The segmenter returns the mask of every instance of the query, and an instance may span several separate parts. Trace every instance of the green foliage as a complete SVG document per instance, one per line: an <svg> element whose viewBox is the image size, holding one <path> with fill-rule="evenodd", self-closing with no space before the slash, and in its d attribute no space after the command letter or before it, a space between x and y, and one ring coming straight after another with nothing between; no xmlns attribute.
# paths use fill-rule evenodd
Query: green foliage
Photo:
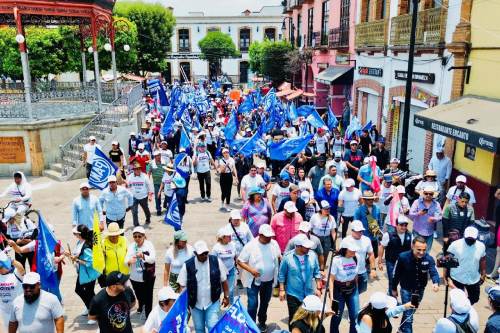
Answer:
<svg viewBox="0 0 500 333"><path fill-rule="evenodd" d="M249 47L249 59L250 69L255 73L262 75L262 45L268 41L266 39L264 42L260 42L256 41L252 42Z"/></svg>
<svg viewBox="0 0 500 333"><path fill-rule="evenodd" d="M216 62L223 58L227 58L239 56L239 53L230 36L229 35L219 31L214 31L212 32L208 32L206 36L198 42L198 44L202 53L202 58L207 60L210 62Z"/></svg>
<svg viewBox="0 0 500 333"><path fill-rule="evenodd" d="M136 2L121 2L116 4L114 8L114 13L119 16L124 17L135 23L138 37L136 50L137 62L128 65L124 63L120 65L127 65L128 69L138 74L144 73L146 71L156 72L165 70L167 66L166 55L171 49L171 39L175 22L172 12L164 7L160 4L151 4L138 1Z"/></svg>
<svg viewBox="0 0 500 333"><path fill-rule="evenodd" d="M287 73L285 69L287 65L287 54L292 50L292 46L289 42L285 41L274 41L265 40L262 44L260 52L261 62L260 69L261 67L261 73L269 78L275 84L279 84L285 80L287 76Z"/></svg>

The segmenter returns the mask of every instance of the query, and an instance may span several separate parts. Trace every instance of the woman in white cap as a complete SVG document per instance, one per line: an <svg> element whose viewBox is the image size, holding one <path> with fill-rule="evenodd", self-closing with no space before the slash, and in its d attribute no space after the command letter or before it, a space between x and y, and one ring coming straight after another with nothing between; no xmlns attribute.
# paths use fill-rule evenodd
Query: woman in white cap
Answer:
<svg viewBox="0 0 500 333"><path fill-rule="evenodd" d="M311 225L312 229L312 233L320 239L323 248L325 252L335 249L336 230L337 226L335 219L330 213L330 204L325 200L320 201L320 211L312 216L310 220Z"/></svg>
<svg viewBox="0 0 500 333"><path fill-rule="evenodd" d="M130 270L130 278L138 303L138 313L146 312L144 318L148 316L152 308L153 292L155 277L155 265L156 255L153 243L146 239L145 231L142 226L138 226L133 229L133 236L134 242L129 244L125 260Z"/></svg>
<svg viewBox="0 0 500 333"><path fill-rule="evenodd" d="M229 150L226 148L222 148L222 158L220 158L217 171L220 173L221 200L221 205L220 210L230 211L231 210L229 206L231 197L231 192L233 183L233 179L236 183L238 181L234 159L229 155Z"/></svg>
<svg viewBox="0 0 500 333"><path fill-rule="evenodd" d="M315 214L319 211L319 207L315 199L311 196L311 192L305 190L301 192L300 197L303 200L305 204L305 214L304 221L310 221L310 220L314 214Z"/></svg>
<svg viewBox="0 0 500 333"><path fill-rule="evenodd" d="M293 317L290 322L291 333L308 333L312 332L317 333L324 333L325 329L323 325L319 326L320 318L322 310L322 301L318 296L314 295L308 295L303 299L302 304L295 313ZM329 312L325 312L325 317L333 314L330 310Z"/></svg>
<svg viewBox="0 0 500 333"><path fill-rule="evenodd" d="M232 305L234 298L234 291L236 276L236 246L232 240L232 236L233 232L228 226L226 226L218 230L217 239L217 243L213 247L211 253L220 259L225 266L227 273L227 278L229 290L229 301Z"/></svg>
<svg viewBox="0 0 500 333"><path fill-rule="evenodd" d="M169 247L166 252L165 256L163 285L172 287L175 292L180 292L180 286L177 282L178 275L185 261L191 258L194 254L194 250L192 246L187 243L188 239L186 232L183 230L179 230L174 233L174 244Z"/></svg>
<svg viewBox="0 0 500 333"><path fill-rule="evenodd" d="M231 237L234 244L236 248L236 252L237 256L241 253L242 248L250 241L254 238L254 237L248 225L242 221L241 211L237 209L230 211L230 216L229 223L225 226L232 231Z"/></svg>
<svg viewBox="0 0 500 333"><path fill-rule="evenodd" d="M158 292L158 305L155 306L149 315L142 329L142 333L159 333L161 325L163 321L172 307L179 295L169 286L167 287L162 287Z"/></svg>
<svg viewBox="0 0 500 333"><path fill-rule="evenodd" d="M403 305L397 305L397 300L393 297L387 295L382 292L375 292L370 297L369 303L360 311L357 317L356 324L357 333L370 333L374 332L379 333L391 333L393 330L389 318L398 316L406 310L414 308L414 306L409 302Z"/></svg>
<svg viewBox="0 0 500 333"><path fill-rule="evenodd" d="M477 312L472 306L464 291L455 288L449 291L450 299L451 315L446 318L439 319L433 331L435 333L461 333L459 332L475 333L479 332L479 321Z"/></svg>

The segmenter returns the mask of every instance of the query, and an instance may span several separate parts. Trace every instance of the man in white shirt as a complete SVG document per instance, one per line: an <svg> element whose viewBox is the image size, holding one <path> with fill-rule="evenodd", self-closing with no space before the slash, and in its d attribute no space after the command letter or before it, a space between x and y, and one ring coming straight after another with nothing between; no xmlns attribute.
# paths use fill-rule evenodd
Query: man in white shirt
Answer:
<svg viewBox="0 0 500 333"><path fill-rule="evenodd" d="M159 154L160 152L161 160L161 164L167 165L172 162L173 156L172 150L168 149L168 145L166 141L162 141L160 145Z"/></svg>
<svg viewBox="0 0 500 333"><path fill-rule="evenodd" d="M285 132L286 132L286 136L289 138L293 138L297 136L297 132L294 126L293 127L289 120L286 120L284 126L280 129Z"/></svg>
<svg viewBox="0 0 500 333"><path fill-rule="evenodd" d="M432 157L427 168L435 171L437 176L437 180L439 184L440 188L440 192L442 192L441 198L443 198L446 191L448 182L450 178L452 169L452 163L450 159L444 153L443 147L438 146L435 151L435 156Z"/></svg>
<svg viewBox="0 0 500 333"><path fill-rule="evenodd" d="M356 245L356 255L358 263L358 292L361 294L367 290L368 276L366 262L368 256L370 267L370 278L374 279L377 277L374 252L370 238L363 235L363 232L365 229L361 221L355 219L351 224L351 235L346 237L345 239L352 244Z"/></svg>
<svg viewBox="0 0 500 333"><path fill-rule="evenodd" d="M101 222L102 220L102 208L100 203L97 197L91 194L89 190L91 188L87 182L80 183L80 196L76 197L73 201L72 206L73 227L77 227L78 225L82 224L86 226L91 230L93 230L93 226L94 214L97 213ZM100 224L101 228L105 228L103 224Z"/></svg>
<svg viewBox="0 0 500 333"><path fill-rule="evenodd" d="M193 163L198 179L201 197L201 200L211 202L211 176L210 169L212 165L215 169L215 165L211 154L207 150L206 144L198 141L197 147L197 151L193 157Z"/></svg>
<svg viewBox="0 0 500 333"><path fill-rule="evenodd" d="M451 186L446 195L446 201L443 208L451 204L455 204L459 199L460 194L464 192L470 195L469 205L472 207L476 203L474 194L473 190L466 186L467 178L462 175L457 176L455 181L457 185Z"/></svg>
<svg viewBox="0 0 500 333"><path fill-rule="evenodd" d="M205 241L199 240L194 245L195 256L185 262L182 267L177 280L182 289L187 288L188 298L188 304L190 308L196 333L205 333L205 328L210 332L217 322L220 309L220 296L223 290L224 296L222 304L225 307L229 305L229 290L227 280L227 273L224 264L215 256L209 254L209 250Z"/></svg>
<svg viewBox="0 0 500 333"><path fill-rule="evenodd" d="M128 185L133 196L132 214L133 218L133 222L134 226L139 226L138 213L138 206L140 205L143 210L145 214L146 219L145 223L150 224L151 215L148 204L148 198L151 202L154 194L153 187L146 174L141 171L141 165L135 162L133 174L130 175L128 179Z"/></svg>
<svg viewBox="0 0 500 333"><path fill-rule="evenodd" d="M353 219L354 213L361 203L361 197L362 195L360 190L357 187L356 189L354 180L349 178L344 183L345 187L340 193L338 199L338 211L341 216L342 232L342 239L346 237L347 232L349 224Z"/></svg>
<svg viewBox="0 0 500 333"><path fill-rule="evenodd" d="M244 203L248 198L247 193L249 189L256 187L260 187L264 189L266 186L266 184L264 180L261 175L257 173L257 167L254 165L252 165L248 174L243 177L241 181L241 186L240 190L241 194L241 197Z"/></svg>
<svg viewBox="0 0 500 333"><path fill-rule="evenodd" d="M314 138L316 146L317 152L320 155L326 156L326 155L328 151L328 147L329 137L327 132L323 128L319 128Z"/></svg>
<svg viewBox="0 0 500 333"><path fill-rule="evenodd" d="M340 151L335 151L334 154L334 158L333 160L329 160L326 164L326 169L329 170L330 166L334 165L336 167L337 171L337 175L341 177L344 181L348 176L348 169L346 163L342 159L342 152Z"/></svg>
<svg viewBox="0 0 500 333"><path fill-rule="evenodd" d="M89 178L95 153L95 149L97 148L101 150L101 146L96 143L96 139L94 135L89 137L89 141L88 143L84 145L82 158L83 162L86 167L86 174L87 178Z"/></svg>

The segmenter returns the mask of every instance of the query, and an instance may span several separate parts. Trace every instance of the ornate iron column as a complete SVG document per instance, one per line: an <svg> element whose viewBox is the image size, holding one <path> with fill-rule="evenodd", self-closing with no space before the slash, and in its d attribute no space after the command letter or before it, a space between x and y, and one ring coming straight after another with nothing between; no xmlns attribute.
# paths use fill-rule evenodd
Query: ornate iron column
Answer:
<svg viewBox="0 0 500 333"><path fill-rule="evenodd" d="M16 28L17 32L16 39L19 45L19 49L21 58L22 69L23 75L23 79L25 94L25 101L28 114L30 120L33 119L33 114L31 102L31 78L30 74L29 63L27 54L26 39L24 35L24 30L22 25L21 16L17 7L14 7L14 16L16 24Z"/></svg>
<svg viewBox="0 0 500 333"><path fill-rule="evenodd" d="M96 83L97 97L98 107L99 113L102 109L101 85L100 71L99 68L98 50L97 37L99 30L98 23L96 17L93 15L91 19L92 42L94 64L94 74Z"/></svg>

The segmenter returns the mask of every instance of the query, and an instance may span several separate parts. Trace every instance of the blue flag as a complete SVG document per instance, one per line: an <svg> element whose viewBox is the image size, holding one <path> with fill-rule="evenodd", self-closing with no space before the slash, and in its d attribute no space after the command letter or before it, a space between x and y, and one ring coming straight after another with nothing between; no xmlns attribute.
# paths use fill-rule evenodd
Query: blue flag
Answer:
<svg viewBox="0 0 500 333"><path fill-rule="evenodd" d="M360 131L366 131L364 130L369 131L373 126L372 121L370 120L369 122L362 127Z"/></svg>
<svg viewBox="0 0 500 333"><path fill-rule="evenodd" d="M261 332L246 310L241 303L239 297L224 314L215 325L209 333L259 333Z"/></svg>
<svg viewBox="0 0 500 333"><path fill-rule="evenodd" d="M189 137L189 136L186 132L185 128L183 126L181 129L181 133L179 145L180 148L183 148L187 150L190 147L191 143Z"/></svg>
<svg viewBox="0 0 500 333"><path fill-rule="evenodd" d="M234 139L238 131L238 126L239 128L237 114L234 110L227 124L224 129L224 135L226 139L228 142L232 142Z"/></svg>
<svg viewBox="0 0 500 333"><path fill-rule="evenodd" d="M155 80L148 80L147 85L148 90L150 93L152 97L157 98L159 99L161 107L162 106L168 106L168 99L164 88L162 83L157 79L153 79Z"/></svg>
<svg viewBox="0 0 500 333"><path fill-rule="evenodd" d="M347 140L351 140L352 136L352 134L359 131L362 127L359 120L355 115L351 120L347 128L346 127L345 137Z"/></svg>
<svg viewBox="0 0 500 333"><path fill-rule="evenodd" d="M159 329L159 333L184 333L187 327L188 311L188 298L187 289L185 289L179 296L166 316L163 320Z"/></svg>
<svg viewBox="0 0 500 333"><path fill-rule="evenodd" d="M164 223L173 226L175 231L180 230L182 227L182 219L180 215L177 198L175 192L173 195L167 211L164 218Z"/></svg>
<svg viewBox="0 0 500 333"><path fill-rule="evenodd" d="M297 115L303 117L307 117L311 112L315 111L315 107L311 105L303 105L296 109Z"/></svg>
<svg viewBox="0 0 500 333"><path fill-rule="evenodd" d="M36 253L36 264L37 272L40 276L41 289L51 293L57 296L60 301L61 297L58 284L57 270L57 266L54 262L54 251L57 244L57 239L48 226L40 213L39 220Z"/></svg>
<svg viewBox="0 0 500 333"><path fill-rule="evenodd" d="M274 142L270 144L270 158L274 160L286 160L294 154L296 154L302 151L313 137L313 134L310 134L304 137L297 137L285 140L278 142Z"/></svg>
<svg viewBox="0 0 500 333"><path fill-rule="evenodd" d="M216 145L215 156L213 157L217 158L222 156L222 146L220 138L221 137L217 137L217 141Z"/></svg>
<svg viewBox="0 0 500 333"><path fill-rule="evenodd" d="M313 110L306 119L307 119L307 122L312 126L316 128L322 128L327 126L325 124L321 117L316 110Z"/></svg>
<svg viewBox="0 0 500 333"><path fill-rule="evenodd" d="M174 160L174 165L176 173L178 174L183 178L187 178L189 175L189 173L185 172L181 169L180 170L179 165L188 155L184 152L180 152L182 153L177 154Z"/></svg>
<svg viewBox="0 0 500 333"><path fill-rule="evenodd" d="M173 130L175 120L174 117L175 112L173 106L170 106L170 108L167 113L161 128L161 134L164 136L168 136Z"/></svg>
<svg viewBox="0 0 500 333"><path fill-rule="evenodd" d="M243 102L242 102L238 108L238 113L243 114L250 112L253 108L253 104L252 97L251 95L247 95L247 96Z"/></svg>
<svg viewBox="0 0 500 333"><path fill-rule="evenodd" d="M330 131L331 131L336 128L337 128L338 124L339 123L332 110L330 105L329 104L328 111L328 115L327 113L328 119L328 127Z"/></svg>
<svg viewBox="0 0 500 333"><path fill-rule="evenodd" d="M290 102L288 106L288 118L291 122L295 121L298 117L298 115L296 107L294 103L292 102Z"/></svg>
<svg viewBox="0 0 500 333"><path fill-rule="evenodd" d="M115 175L118 168L100 149L96 147L89 179L89 183L91 187L97 188L101 190L105 189L108 185L108 181L107 180L110 175Z"/></svg>

